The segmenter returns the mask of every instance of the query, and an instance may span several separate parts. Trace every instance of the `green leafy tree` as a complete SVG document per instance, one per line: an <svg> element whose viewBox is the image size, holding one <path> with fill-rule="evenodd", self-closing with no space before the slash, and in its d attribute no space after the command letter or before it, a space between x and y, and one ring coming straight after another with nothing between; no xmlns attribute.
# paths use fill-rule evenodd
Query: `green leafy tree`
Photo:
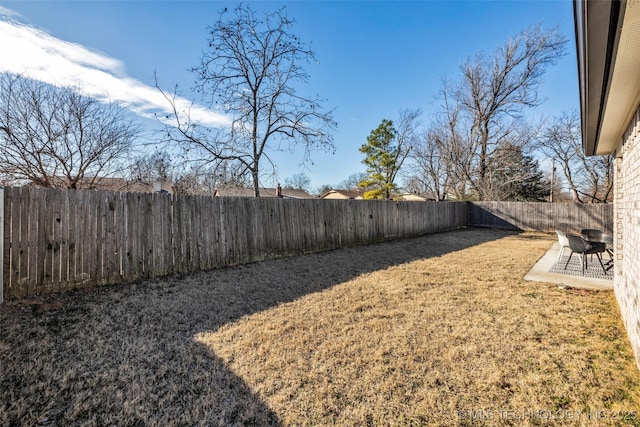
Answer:
<svg viewBox="0 0 640 427"><path fill-rule="evenodd" d="M545 178L543 173L539 168L538 162L531 156L524 154L522 148L514 144L506 143L494 151L493 155L488 160L485 190L487 195L493 200L522 201L545 201L548 197L550 190L550 184Z"/></svg>
<svg viewBox="0 0 640 427"><path fill-rule="evenodd" d="M390 199L393 193L397 188L394 182L396 176L406 156L406 152L399 147L396 143L397 132L391 120L383 119L380 125L374 130L370 134L367 138L367 143L360 146L360 151L365 155L365 159L361 162L367 167L366 175L357 185L362 188L371 188L363 194L365 199Z"/></svg>

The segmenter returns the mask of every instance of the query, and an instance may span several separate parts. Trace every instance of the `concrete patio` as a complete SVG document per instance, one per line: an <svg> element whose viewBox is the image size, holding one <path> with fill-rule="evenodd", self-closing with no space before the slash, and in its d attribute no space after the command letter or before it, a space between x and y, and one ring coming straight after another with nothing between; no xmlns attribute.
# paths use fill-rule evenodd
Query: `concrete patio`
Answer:
<svg viewBox="0 0 640 427"><path fill-rule="evenodd" d="M604 276L601 266L595 258L589 259L588 266L585 276L576 274L576 265L579 270L580 263L578 254L574 254L570 264L567 269L567 273L559 273L550 271L554 268L560 249L559 245L556 241L546 253L532 268L525 276L525 280L551 283L555 283L574 288L593 290L613 290L613 270L608 270L607 274L610 278L601 278L597 276ZM562 261L558 263L564 265L571 250L566 249ZM603 261L607 261L606 255ZM574 267L572 275L572 266Z"/></svg>

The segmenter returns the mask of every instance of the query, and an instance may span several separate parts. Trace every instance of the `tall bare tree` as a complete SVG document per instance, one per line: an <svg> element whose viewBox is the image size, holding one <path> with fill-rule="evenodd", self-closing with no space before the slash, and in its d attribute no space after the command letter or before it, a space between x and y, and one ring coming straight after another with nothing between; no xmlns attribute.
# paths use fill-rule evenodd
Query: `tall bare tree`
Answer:
<svg viewBox="0 0 640 427"><path fill-rule="evenodd" d="M396 141L399 154L399 169L403 165L406 159L411 153L419 139L419 134L422 124L421 120L422 112L420 109L402 109L399 113L399 118L397 122L396 133Z"/></svg>
<svg viewBox="0 0 640 427"><path fill-rule="evenodd" d="M461 133L469 126L463 122L468 118L462 114L461 107L450 95L450 88L446 79L440 92L441 110L432 116L431 124L420 134L410 155L410 166L409 171L406 175L406 183L411 183L412 187L436 200L444 200L451 197L460 201L469 197L470 184L474 178L474 150L469 140Z"/></svg>
<svg viewBox="0 0 640 427"><path fill-rule="evenodd" d="M0 173L7 182L18 183L28 182L41 187L60 187L74 189L81 183L84 188L91 188L99 179L112 175L122 164L139 133L139 128L121 108L113 104L105 104L86 96L79 94L71 88L59 88L19 75L4 73L0 75Z"/></svg>
<svg viewBox="0 0 640 427"><path fill-rule="evenodd" d="M446 159L447 155L444 151L445 147L434 130L429 130L424 132L419 142L415 147L412 153L410 170L405 179L405 186L414 191L425 194L436 201L445 200L451 188L451 174L447 169L449 164Z"/></svg>
<svg viewBox="0 0 640 427"><path fill-rule="evenodd" d="M186 147L200 151L208 161L214 163L225 161L239 162L251 177L256 197L260 192L260 177L264 163L273 165L268 153L274 150L293 151L300 145L304 150L304 159L308 160L313 149L333 149L331 132L336 126L332 112L323 110L320 105L325 101L317 96L305 96L298 93L299 84L308 82L309 77L303 67L305 63L316 62L314 52L291 32L294 22L286 16L283 9L258 15L250 6L241 4L231 11L225 8L214 25L210 27L208 48L203 52L200 64L192 69L197 75L196 89L211 106L230 116L231 123L228 129L204 128L176 108L177 94L163 93L173 105L175 126L169 132L170 137L180 142Z"/></svg>
<svg viewBox="0 0 640 427"><path fill-rule="evenodd" d="M490 56L479 54L469 60L462 66L460 80L452 82L444 80L439 94L441 108L416 146L411 158L412 172L407 178L415 185L421 185L430 196L438 200L448 197L459 199L489 199L504 193L494 191L497 183L495 179L496 160L505 157L500 155L506 148L515 144L521 151L527 151L529 132L528 126L522 119L524 111L541 103L537 93L546 69L565 54L567 39L553 30L544 33L539 25L521 32L501 46Z"/></svg>
<svg viewBox="0 0 640 427"><path fill-rule="evenodd" d="M541 103L537 93L548 66L555 64L565 53L567 39L556 31L543 32L539 24L518 34L496 50L491 58L480 54L466 62L462 68L462 81L453 96L463 111L470 119L471 126L467 133L477 159L477 176L471 182L479 199L483 200L487 197L486 188L487 163L492 151L502 143L513 139L513 122L521 117L524 109L537 106Z"/></svg>
<svg viewBox="0 0 640 427"><path fill-rule="evenodd" d="M582 146L582 137L579 117L577 111L564 112L550 120L547 124L543 126L537 142L539 150L549 158L557 161L565 181L568 186L574 201L582 203L587 202L604 202L611 201L613 194L613 163L614 159L612 155L605 156L589 157L585 155Z"/></svg>

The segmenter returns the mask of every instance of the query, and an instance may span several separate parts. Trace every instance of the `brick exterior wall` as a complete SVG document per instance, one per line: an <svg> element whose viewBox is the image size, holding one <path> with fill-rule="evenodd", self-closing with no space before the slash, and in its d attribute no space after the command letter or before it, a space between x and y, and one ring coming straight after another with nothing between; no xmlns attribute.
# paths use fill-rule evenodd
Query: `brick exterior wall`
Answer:
<svg viewBox="0 0 640 427"><path fill-rule="evenodd" d="M615 270L614 277L614 289L621 313L636 359L636 363L640 369L640 106L623 137L623 145L618 153L615 166L614 225Z"/></svg>

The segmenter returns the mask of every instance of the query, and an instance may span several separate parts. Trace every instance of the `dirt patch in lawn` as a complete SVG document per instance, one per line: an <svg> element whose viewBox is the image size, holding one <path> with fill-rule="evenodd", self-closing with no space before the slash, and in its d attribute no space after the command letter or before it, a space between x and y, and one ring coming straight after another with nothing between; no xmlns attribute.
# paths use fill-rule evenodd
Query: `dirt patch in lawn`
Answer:
<svg viewBox="0 0 640 427"><path fill-rule="evenodd" d="M552 285L523 281L524 275L553 242L552 236L473 229L278 260L141 283L76 292L45 299L9 302L0 309L0 424L199 425L503 425L574 424L632 423L640 416L640 374L635 365L612 292L578 293Z"/></svg>

